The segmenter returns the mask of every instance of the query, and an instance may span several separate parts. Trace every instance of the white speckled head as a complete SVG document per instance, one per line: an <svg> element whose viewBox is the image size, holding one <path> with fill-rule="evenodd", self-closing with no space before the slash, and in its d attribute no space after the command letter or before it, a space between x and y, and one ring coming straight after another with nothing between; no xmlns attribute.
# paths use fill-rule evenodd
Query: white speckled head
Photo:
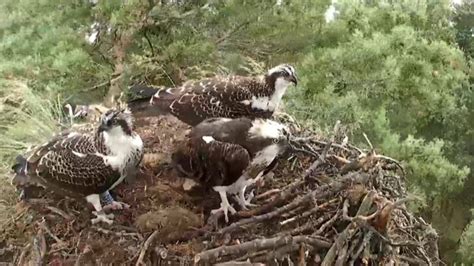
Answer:
<svg viewBox="0 0 474 266"><path fill-rule="evenodd" d="M294 67L288 64L281 64L277 66L270 69L267 74L269 76L274 76L275 78L275 83L277 83L280 79L281 81L279 82L286 81L286 83L293 83L297 86L297 78L296 71Z"/></svg>

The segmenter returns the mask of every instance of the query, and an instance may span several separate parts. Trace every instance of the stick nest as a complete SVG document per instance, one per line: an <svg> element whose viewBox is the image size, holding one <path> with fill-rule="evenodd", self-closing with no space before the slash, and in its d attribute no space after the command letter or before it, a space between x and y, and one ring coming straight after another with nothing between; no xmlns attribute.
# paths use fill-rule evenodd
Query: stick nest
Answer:
<svg viewBox="0 0 474 266"><path fill-rule="evenodd" d="M12 262L19 265L30 263L53 263L76 265L101 263L105 264L168 265L258 265L274 265L280 262L315 265L382 264L439 264L437 241L438 237L434 229L421 218L411 213L405 205L408 201L417 199L407 196L404 170L397 160L377 154L374 149L362 150L341 140L338 123L333 134L328 140L303 130L294 130L293 147L299 153L282 158L271 179L267 179L264 184L246 189L256 194L253 203L259 205L248 210L239 210L226 225L221 214L209 215L209 210L218 207L219 197L211 192L184 192L181 188L182 183L173 171L163 166L167 156L188 128L170 117L140 121L138 130L145 142L149 159L145 163L142 176L132 184L123 184L117 190L117 198L132 205L131 209L117 214L113 226L90 225L90 208L82 201L57 200L51 193L42 193L40 198L24 206L17 206L17 213L3 230L4 241L0 241L0 262ZM294 129L300 128L296 123L287 121ZM161 163L153 159L158 157Z"/></svg>

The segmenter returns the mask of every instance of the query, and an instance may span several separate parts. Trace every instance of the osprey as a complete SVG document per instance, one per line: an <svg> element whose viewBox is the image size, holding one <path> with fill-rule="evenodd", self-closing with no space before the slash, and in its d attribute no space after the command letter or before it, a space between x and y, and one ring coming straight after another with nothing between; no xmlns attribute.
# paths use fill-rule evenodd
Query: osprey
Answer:
<svg viewBox="0 0 474 266"><path fill-rule="evenodd" d="M137 85L129 89L134 99L127 103L133 113L143 111L144 115L163 114L170 113L185 123L194 126L206 119L215 117L236 118L242 117L257 118L270 118L278 106L289 84L297 84L297 78L294 66L283 64L270 69L263 77L253 77L233 76L209 78L193 82L174 88L158 88L141 85Z"/></svg>
<svg viewBox="0 0 474 266"><path fill-rule="evenodd" d="M207 187L212 187L214 191L218 192L221 198L221 207L211 212L223 211L228 223L228 211L235 214L235 209L228 203L227 193L236 194L239 204L244 208L250 205L249 200L245 199L245 190L248 185L254 183L264 175L273 164L278 155L282 154L288 147L288 130L284 125L268 119L260 119L238 118L234 119L224 118L211 118L204 121L192 129L187 138L176 150L172 155L172 164L179 173Z"/></svg>
<svg viewBox="0 0 474 266"><path fill-rule="evenodd" d="M37 146L30 150L27 157L19 155L16 160L16 164L12 168L15 174L11 183L21 188L31 185L41 186L68 197L85 197L88 202L92 204L95 209L93 213L97 216L91 220L93 224L101 221L111 224L113 215L106 215L103 209L120 209L129 207L125 203L114 201L109 191L122 182L124 178L135 174L143 155L143 142L139 135L133 131L132 114L127 110L110 109L101 118L101 122L96 126L95 131L76 131L70 130L62 132L43 145ZM106 202L106 206L102 208L101 199Z"/></svg>

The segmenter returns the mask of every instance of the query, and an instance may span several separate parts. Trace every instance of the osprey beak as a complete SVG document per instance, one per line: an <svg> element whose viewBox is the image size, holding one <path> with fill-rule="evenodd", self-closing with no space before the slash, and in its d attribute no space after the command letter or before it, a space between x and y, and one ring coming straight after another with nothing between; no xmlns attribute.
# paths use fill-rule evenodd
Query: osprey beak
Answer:
<svg viewBox="0 0 474 266"><path fill-rule="evenodd" d="M297 77L295 76L291 76L290 81L290 82L294 83L295 86L297 86L298 80L297 82Z"/></svg>
<svg viewBox="0 0 474 266"><path fill-rule="evenodd" d="M99 129L98 127L98 132L102 132L107 130L108 129L107 125L103 124L100 124Z"/></svg>

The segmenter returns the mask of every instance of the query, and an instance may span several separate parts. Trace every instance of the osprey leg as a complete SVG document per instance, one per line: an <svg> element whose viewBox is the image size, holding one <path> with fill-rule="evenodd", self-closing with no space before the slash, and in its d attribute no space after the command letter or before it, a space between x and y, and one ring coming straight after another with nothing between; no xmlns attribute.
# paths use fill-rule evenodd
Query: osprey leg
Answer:
<svg viewBox="0 0 474 266"><path fill-rule="evenodd" d="M219 209L211 210L211 213L214 214L221 211L224 211L225 221L228 222L228 214L229 210L232 214L236 213L236 210L232 207L228 201L226 187L219 186L212 188L217 192L218 192L221 198L221 206Z"/></svg>
<svg viewBox="0 0 474 266"><path fill-rule="evenodd" d="M246 210L248 206L257 206L257 205L250 203L254 196L253 194L253 190L252 192L246 200L245 195L245 191L248 185L252 184L253 182L253 180L251 179L247 179L242 183L238 189L237 201L242 208Z"/></svg>
<svg viewBox="0 0 474 266"><path fill-rule="evenodd" d="M109 191L103 192L105 193L100 194L100 198L105 204L103 208L103 210L115 210L128 209L130 206L127 204L122 202L116 201L113 198L109 192Z"/></svg>
<svg viewBox="0 0 474 266"><path fill-rule="evenodd" d="M104 222L110 225L114 222L111 219L115 218L113 214L105 214L100 201L100 195L98 194L92 194L86 197L87 202L91 203L96 211L91 212L97 217L92 219L91 220L91 224L95 224L99 222Z"/></svg>

